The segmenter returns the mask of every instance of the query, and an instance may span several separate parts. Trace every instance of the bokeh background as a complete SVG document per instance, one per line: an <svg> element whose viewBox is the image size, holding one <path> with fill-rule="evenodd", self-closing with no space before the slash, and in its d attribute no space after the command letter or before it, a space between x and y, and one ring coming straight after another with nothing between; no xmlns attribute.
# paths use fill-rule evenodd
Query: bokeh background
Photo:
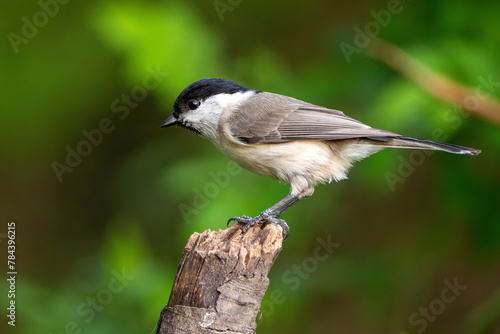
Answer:
<svg viewBox="0 0 500 334"><path fill-rule="evenodd" d="M269 292L265 297L257 333L500 333L500 210L499 193L500 132L498 122L477 110L465 111L459 106L500 97L500 3L496 1L337 1L315 0L298 2L229 0L41 2L30 1L2 1L0 64L0 153L0 234L2 278L6 274L6 234L8 221L16 222L17 327L7 326L7 282L1 279L2 320L0 327L15 333L151 333L168 296L183 248L192 233L224 228L228 217L242 214L255 215L287 194L289 187L228 165L228 160L206 140L180 128L159 129L181 89L203 77L224 77L254 88L284 94L340 110L370 125L414 137L438 139L483 150L477 158L437 152L430 155L401 150L386 150L355 165L346 181L316 188L316 194L284 214L292 232L271 272ZM368 54L376 36L396 46L429 70L469 89L470 98L453 103ZM328 257L314 255L322 239L338 245ZM346 55L341 46L350 45L355 51Z"/></svg>

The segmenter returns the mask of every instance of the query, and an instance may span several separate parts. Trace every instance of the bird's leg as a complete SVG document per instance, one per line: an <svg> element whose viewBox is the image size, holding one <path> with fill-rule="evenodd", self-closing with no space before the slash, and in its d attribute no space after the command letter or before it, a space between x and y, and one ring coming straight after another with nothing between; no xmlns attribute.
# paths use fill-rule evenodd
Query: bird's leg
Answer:
<svg viewBox="0 0 500 334"><path fill-rule="evenodd" d="M273 215L276 217L280 217L283 213L289 209L294 205L300 201L299 197L295 196L287 195L286 197L277 203L272 207L271 207L273 211ZM289 200L285 201L284 200L288 198L288 199Z"/></svg>
<svg viewBox="0 0 500 334"><path fill-rule="evenodd" d="M244 232L251 226L257 223L275 223L279 225L283 228L284 240L288 239L289 232L289 228L286 222L282 219L278 219L278 217L295 204L300 201L299 197L289 194L269 208L263 211L260 215L256 217L242 216L236 217L232 217L228 222L228 226L231 221L233 221L246 224L240 229Z"/></svg>

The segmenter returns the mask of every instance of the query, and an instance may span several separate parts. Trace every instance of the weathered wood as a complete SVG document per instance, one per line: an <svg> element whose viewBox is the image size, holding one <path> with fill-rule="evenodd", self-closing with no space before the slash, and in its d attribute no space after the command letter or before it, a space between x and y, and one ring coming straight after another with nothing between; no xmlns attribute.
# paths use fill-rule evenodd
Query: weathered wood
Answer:
<svg viewBox="0 0 500 334"><path fill-rule="evenodd" d="M161 334L184 333L224 333L228 334L255 333L257 316L262 299L269 284L268 274L282 247L282 228L275 224L258 225L250 227L244 234L240 232L241 225L232 226L225 230L213 231L207 230L200 234L195 232L190 238L183 252L167 306L161 312L156 333Z"/></svg>

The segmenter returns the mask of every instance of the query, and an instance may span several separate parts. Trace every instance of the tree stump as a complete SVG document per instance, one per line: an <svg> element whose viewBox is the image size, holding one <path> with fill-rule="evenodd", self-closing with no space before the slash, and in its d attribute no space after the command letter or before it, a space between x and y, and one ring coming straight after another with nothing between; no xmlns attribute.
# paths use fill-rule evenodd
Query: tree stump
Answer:
<svg viewBox="0 0 500 334"><path fill-rule="evenodd" d="M161 312L156 331L157 334L187 333L224 333L228 334L255 333L257 316L262 299L269 284L268 274L282 247L282 228L275 224L255 224L244 233L240 231L241 225L235 225L224 230L214 231L209 230L191 235L183 252L168 303Z"/></svg>

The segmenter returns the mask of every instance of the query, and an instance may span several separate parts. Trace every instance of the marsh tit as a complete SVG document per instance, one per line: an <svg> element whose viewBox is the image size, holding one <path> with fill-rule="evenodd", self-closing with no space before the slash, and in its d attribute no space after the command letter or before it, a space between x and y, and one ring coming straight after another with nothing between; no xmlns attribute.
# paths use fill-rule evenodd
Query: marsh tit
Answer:
<svg viewBox="0 0 500 334"><path fill-rule="evenodd" d="M228 224L232 221L243 224L242 233L256 223L276 223L282 226L285 240L289 233L289 228L285 221L278 218L288 209L301 200L312 195L317 184L341 180L347 178L347 173L352 164L387 147L446 151L451 153L477 155L481 150L427 140L406 137L387 131L373 128L347 116L343 112L312 104L290 97L248 88L226 79L218 78L207 78L194 82L182 91L175 101L172 114L160 127L178 125L188 129L208 139L228 157L242 167L252 172L291 184L289 194L256 217L240 216L229 219Z"/></svg>

